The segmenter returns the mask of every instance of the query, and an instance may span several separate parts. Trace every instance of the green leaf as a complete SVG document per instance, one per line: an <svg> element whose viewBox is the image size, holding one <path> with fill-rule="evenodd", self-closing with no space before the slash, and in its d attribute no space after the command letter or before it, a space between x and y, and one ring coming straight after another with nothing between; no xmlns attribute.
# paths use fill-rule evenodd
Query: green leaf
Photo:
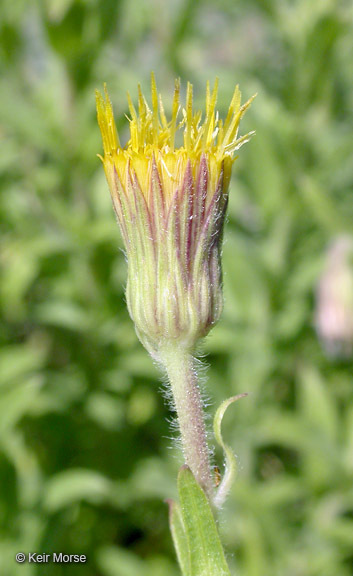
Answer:
<svg viewBox="0 0 353 576"><path fill-rule="evenodd" d="M224 443L221 431L221 426L224 415L229 405L241 398L246 397L247 393L244 393L230 398L224 401L219 407L216 412L214 420L214 432L217 443L220 445L224 453L225 461L225 473L213 501L216 507L221 507L225 500L228 494L236 474L237 466L236 458L231 447Z"/></svg>
<svg viewBox="0 0 353 576"><path fill-rule="evenodd" d="M181 511L180 507L174 500L168 500L169 510L169 523L174 545L183 576L190 576L190 552L186 533Z"/></svg>
<svg viewBox="0 0 353 576"><path fill-rule="evenodd" d="M104 546L98 551L97 558L98 565L104 576L146 576L147 570L146 564L135 554L121 548L110 546Z"/></svg>
<svg viewBox="0 0 353 576"><path fill-rule="evenodd" d="M181 509L182 520L185 528L186 539L190 561L190 572L183 572L184 576L230 576L230 572L225 557L214 516L209 502L205 494L200 486L196 481L191 471L187 466L183 466L180 470L178 477L178 487ZM178 535L179 539L178 544L182 542L181 534L179 531ZM185 547L182 553L185 559L186 552Z"/></svg>
<svg viewBox="0 0 353 576"><path fill-rule="evenodd" d="M111 494L112 486L109 480L104 476L92 470L75 468L77 469L71 469L58 473L48 480L44 494L43 499L45 509L51 512L55 512L80 501L86 501L95 504L100 504L105 502Z"/></svg>

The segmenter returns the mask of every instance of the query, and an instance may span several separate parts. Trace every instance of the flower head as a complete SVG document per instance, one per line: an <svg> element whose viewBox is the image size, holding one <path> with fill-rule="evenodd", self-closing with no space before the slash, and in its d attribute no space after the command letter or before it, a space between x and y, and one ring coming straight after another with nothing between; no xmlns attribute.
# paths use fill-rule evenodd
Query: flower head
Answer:
<svg viewBox="0 0 353 576"><path fill-rule="evenodd" d="M127 303L141 341L154 357L158 358L158 352L166 341L176 339L187 348L192 348L200 337L205 336L220 316L222 305L220 250L224 218L228 197L228 190L235 150L248 140L251 134L238 138L239 122L253 99L241 105L239 88L235 89L224 123L216 111L218 81L211 92L207 83L205 118L200 111L193 112L193 86L188 82L185 108L180 107L180 81L175 82L171 118L168 122L153 74L151 88L152 105L150 109L139 87L138 112L128 95L130 115L130 139L123 148L120 143L114 120L112 106L105 87L105 99L97 91L97 114L103 141L104 155L102 159L115 210L126 249L128 264Z"/></svg>
<svg viewBox="0 0 353 576"><path fill-rule="evenodd" d="M325 265L317 287L316 298L315 324L318 335L329 357L350 358L353 352L353 268L352 264L353 250L353 236L343 235L333 241L327 252Z"/></svg>

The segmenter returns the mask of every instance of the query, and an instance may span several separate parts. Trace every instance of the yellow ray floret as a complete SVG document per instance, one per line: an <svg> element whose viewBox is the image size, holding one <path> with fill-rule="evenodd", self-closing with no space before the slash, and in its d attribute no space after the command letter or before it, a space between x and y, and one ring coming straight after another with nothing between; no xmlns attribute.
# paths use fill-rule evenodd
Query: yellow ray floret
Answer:
<svg viewBox="0 0 353 576"><path fill-rule="evenodd" d="M171 194L180 174L184 174L186 163L190 160L194 170L203 154L207 155L210 165L215 167L211 177L216 183L224 159L230 170L234 153L253 133L238 138L238 127L242 117L254 98L250 98L245 104L241 105L241 97L238 85L235 89L225 121L220 120L216 109L218 86L217 79L211 94L209 83L206 88L205 116L202 120L202 112L193 110L193 88L191 84L187 84L186 106L180 110L180 81L176 79L175 84L171 118L169 122L166 117L161 97L158 93L154 73L151 77L151 90L152 110L148 105L139 85L138 88L138 113L136 110L128 93L128 101L130 116L130 138L125 146L121 147L114 119L112 107L106 88L104 86L105 98L97 91L96 96L98 121L102 135L105 167L107 163L114 165L123 181L128 164L136 171L142 190L148 181L150 160L155 157L160 173L164 176L166 192ZM183 144L178 146L176 140L178 131L183 131ZM165 182L169 176L169 182Z"/></svg>

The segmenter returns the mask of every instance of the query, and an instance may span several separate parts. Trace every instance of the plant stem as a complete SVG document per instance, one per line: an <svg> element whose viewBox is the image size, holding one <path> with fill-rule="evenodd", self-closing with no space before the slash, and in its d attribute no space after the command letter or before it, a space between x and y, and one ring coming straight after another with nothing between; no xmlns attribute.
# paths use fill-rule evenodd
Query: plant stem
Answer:
<svg viewBox="0 0 353 576"><path fill-rule="evenodd" d="M213 483L210 466L206 430L202 405L202 401L195 368L195 361L191 353L176 343L164 346L160 353L160 357L166 371L170 383L179 426L185 463L189 466L197 481L204 490L212 502L213 496Z"/></svg>

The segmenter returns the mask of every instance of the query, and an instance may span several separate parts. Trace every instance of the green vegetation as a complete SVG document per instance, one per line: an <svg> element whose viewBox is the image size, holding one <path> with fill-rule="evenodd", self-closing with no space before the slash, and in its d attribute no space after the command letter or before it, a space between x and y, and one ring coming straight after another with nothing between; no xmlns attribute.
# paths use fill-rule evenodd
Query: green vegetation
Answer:
<svg viewBox="0 0 353 576"><path fill-rule="evenodd" d="M232 572L238 576L351 576L353 560L353 395L352 360L327 358L314 330L315 293L328 245L335 237L353 230L352 96L353 92L353 15L351 2L294 0L245 2L194 0L154 1L130 0L2 0L0 26L0 181L1 252L0 257L0 569L3 576L175 576L179 574L168 525L168 508L163 500L176 497L176 478L181 459L168 422L172 416L163 398L159 373L136 337L123 300L126 265L104 175L96 153L101 152L101 139L95 116L94 90L107 82L123 140L127 135L126 89L137 99L137 81L148 94L151 70L155 70L158 84L167 104L176 75L195 84L195 106L203 99L206 80L220 76L219 109L224 111L238 82L246 99L258 91L258 97L244 119L242 131L257 130L235 165L223 255L225 306L222 318L204 344L210 368L205 386L211 416L224 398L247 391L249 395L228 409L222 427L224 439L238 454L238 476L223 512L220 527ZM16 552L87 554L87 564L69 565L15 563Z"/></svg>

